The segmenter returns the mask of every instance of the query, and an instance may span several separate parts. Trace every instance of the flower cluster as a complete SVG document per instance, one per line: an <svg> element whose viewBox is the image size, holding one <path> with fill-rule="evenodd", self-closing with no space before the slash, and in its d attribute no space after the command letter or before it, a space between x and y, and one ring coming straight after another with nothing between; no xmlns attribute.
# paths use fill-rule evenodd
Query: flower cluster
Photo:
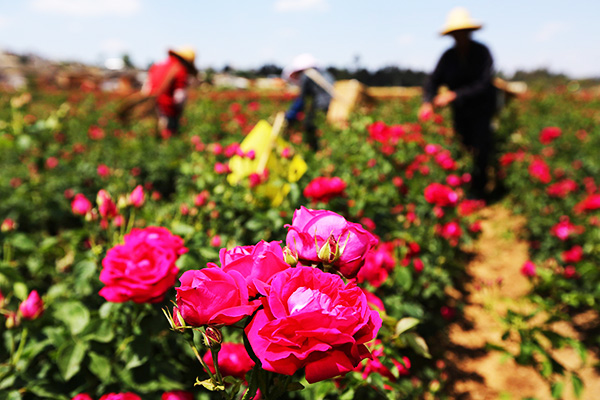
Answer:
<svg viewBox="0 0 600 400"><path fill-rule="evenodd" d="M181 285L177 289L177 305L174 309L173 328L184 326L199 327L216 327L236 324L245 318L249 318L244 331L255 355L265 370L290 375L303 367L308 381L312 383L344 374L356 368L361 360L371 357L366 344L375 338L382 322L378 312L371 309L364 292L353 282L346 283L342 277L315 267L336 271L346 278L353 278L360 270L377 239L360 225L346 221L342 216L328 210L313 210L302 207L294 213L292 224L288 225L287 246L282 250L280 242L260 242L253 246L241 246L220 251L220 266L210 262L205 269L186 271L180 278ZM227 375L243 377L253 364L241 345L223 344L218 355L219 364Z"/></svg>

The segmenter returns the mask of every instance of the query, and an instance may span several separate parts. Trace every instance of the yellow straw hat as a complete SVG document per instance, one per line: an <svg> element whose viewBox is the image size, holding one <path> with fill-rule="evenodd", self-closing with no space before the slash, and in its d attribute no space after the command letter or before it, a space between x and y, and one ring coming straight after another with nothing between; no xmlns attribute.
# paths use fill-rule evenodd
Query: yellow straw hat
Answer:
<svg viewBox="0 0 600 400"><path fill-rule="evenodd" d="M481 28L482 24L472 19L467 9L462 7L456 7L450 11L447 17L446 22L440 33L443 36L455 31L462 30L477 30Z"/></svg>
<svg viewBox="0 0 600 400"><path fill-rule="evenodd" d="M195 60L195 49L190 46L183 46L176 49L172 49L168 51L169 54L177 57L185 62L187 67L193 72L197 72L194 64Z"/></svg>

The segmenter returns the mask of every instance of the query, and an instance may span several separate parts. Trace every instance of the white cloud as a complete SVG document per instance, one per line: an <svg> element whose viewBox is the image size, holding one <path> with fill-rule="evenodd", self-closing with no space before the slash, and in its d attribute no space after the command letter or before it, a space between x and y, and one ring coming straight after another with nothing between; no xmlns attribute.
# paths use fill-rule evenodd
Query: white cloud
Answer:
<svg viewBox="0 0 600 400"><path fill-rule="evenodd" d="M327 0L277 0L274 5L276 11L281 12L306 11L327 11L331 8Z"/></svg>
<svg viewBox="0 0 600 400"><path fill-rule="evenodd" d="M398 44L402 46L409 45L413 43L415 38L414 35L410 34L403 34L399 36L396 38Z"/></svg>
<svg viewBox="0 0 600 400"><path fill-rule="evenodd" d="M538 30L534 36L534 40L537 42L546 42L550 40L555 37L555 36L568 30L568 25L564 22L547 22Z"/></svg>
<svg viewBox="0 0 600 400"><path fill-rule="evenodd" d="M115 16L126 17L136 14L141 8L141 0L32 0L30 6L33 10L38 12L72 16L88 17L105 16Z"/></svg>

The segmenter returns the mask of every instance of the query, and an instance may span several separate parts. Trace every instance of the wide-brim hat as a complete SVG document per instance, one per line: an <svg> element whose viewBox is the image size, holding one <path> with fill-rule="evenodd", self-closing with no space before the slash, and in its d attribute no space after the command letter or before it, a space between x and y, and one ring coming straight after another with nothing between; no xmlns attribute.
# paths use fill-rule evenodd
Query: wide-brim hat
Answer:
<svg viewBox="0 0 600 400"><path fill-rule="evenodd" d="M482 28L482 24L479 22L472 19L469 12L466 8L460 7L456 7L450 11L447 17L446 22L442 29L440 33L443 36L455 31L464 30L471 30L469 31L477 30Z"/></svg>
<svg viewBox="0 0 600 400"><path fill-rule="evenodd" d="M194 48L190 46L183 46L178 48L168 50L168 54L172 55L183 61L184 65L194 74L198 72L195 66L195 58L196 56Z"/></svg>
<svg viewBox="0 0 600 400"><path fill-rule="evenodd" d="M316 68L318 66L318 62L315 57L308 53L304 53L295 57L290 64L285 67L282 72L282 77L287 80L289 80L292 74L312 68Z"/></svg>

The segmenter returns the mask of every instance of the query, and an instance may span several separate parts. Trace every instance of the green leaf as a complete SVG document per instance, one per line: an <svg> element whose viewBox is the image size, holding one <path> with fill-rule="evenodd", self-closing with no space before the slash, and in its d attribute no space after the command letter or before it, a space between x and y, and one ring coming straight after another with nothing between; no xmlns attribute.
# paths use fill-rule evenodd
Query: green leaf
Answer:
<svg viewBox="0 0 600 400"><path fill-rule="evenodd" d="M573 391L575 395L578 399L582 397L584 387L583 383L581 379L576 373L572 373L571 378L571 382L573 387Z"/></svg>
<svg viewBox="0 0 600 400"><path fill-rule="evenodd" d="M426 358L431 358L428 348L427 344L423 338L413 333L410 333L405 335L409 345L414 350L420 355Z"/></svg>
<svg viewBox="0 0 600 400"><path fill-rule="evenodd" d="M551 393L553 398L555 399L559 399L562 397L562 393L564 388L564 383L562 382L553 382L551 386Z"/></svg>
<svg viewBox="0 0 600 400"><path fill-rule="evenodd" d="M172 225L172 230L173 234L185 237L187 236L191 236L195 233L195 229L191 226L184 223L178 222L177 222Z"/></svg>
<svg viewBox="0 0 600 400"><path fill-rule="evenodd" d="M13 286L13 291L15 296L19 299L23 301L24 300L28 297L29 291L27 287L24 283L20 282L15 282Z"/></svg>
<svg viewBox="0 0 600 400"><path fill-rule="evenodd" d="M197 377L196 383L195 382L194 386L202 386L207 389L211 391L224 391L225 387L222 385L218 385L214 383L211 379L208 379L203 381L199 381Z"/></svg>
<svg viewBox="0 0 600 400"><path fill-rule="evenodd" d="M10 239L10 243L16 248L23 251L32 251L36 249L36 246L34 242L28 237L25 234L21 233L17 233Z"/></svg>
<svg viewBox="0 0 600 400"><path fill-rule="evenodd" d="M54 317L63 322L69 327L72 335L76 335L83 331L89 322L90 318L90 314L87 308L79 301L68 301L70 302L57 303L55 306Z"/></svg>
<svg viewBox="0 0 600 400"><path fill-rule="evenodd" d="M62 376L65 381L70 380L80 369L82 361L85 355L85 351L87 350L87 344L80 341L73 342L65 342L58 351L57 360L57 365Z"/></svg>
<svg viewBox="0 0 600 400"><path fill-rule="evenodd" d="M406 317L398 321L395 328L395 335L400 335L406 331L410 330L421 322L417 319L412 317Z"/></svg>
<svg viewBox="0 0 600 400"><path fill-rule="evenodd" d="M90 361L89 366L90 371L96 375L103 383L107 383L110 379L111 375L111 367L109 359L94 352L89 352Z"/></svg>

